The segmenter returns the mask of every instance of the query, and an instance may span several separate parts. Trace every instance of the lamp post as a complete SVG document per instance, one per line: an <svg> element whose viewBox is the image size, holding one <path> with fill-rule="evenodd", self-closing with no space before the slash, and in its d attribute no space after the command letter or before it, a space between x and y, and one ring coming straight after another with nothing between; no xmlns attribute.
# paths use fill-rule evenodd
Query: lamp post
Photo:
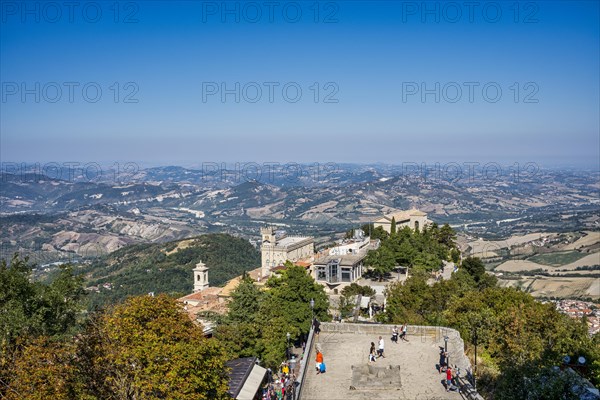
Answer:
<svg viewBox="0 0 600 400"><path fill-rule="evenodd" d="M476 382L477 362L477 330L475 330L474 333L474 347L475 345L474 360L473 379L473 387L476 391Z"/></svg>
<svg viewBox="0 0 600 400"><path fill-rule="evenodd" d="M446 364L449 368L450 365L448 351L448 342L449 338L448 336L444 336L445 345L444 348L444 352L446 356Z"/></svg>
<svg viewBox="0 0 600 400"><path fill-rule="evenodd" d="M291 335L288 331L286 335L287 340L286 355L286 359L289 360L290 358L290 341Z"/></svg>
<svg viewBox="0 0 600 400"><path fill-rule="evenodd" d="M311 314L311 326L313 325L314 317L314 307L315 303L314 299L312 299L310 300Z"/></svg>

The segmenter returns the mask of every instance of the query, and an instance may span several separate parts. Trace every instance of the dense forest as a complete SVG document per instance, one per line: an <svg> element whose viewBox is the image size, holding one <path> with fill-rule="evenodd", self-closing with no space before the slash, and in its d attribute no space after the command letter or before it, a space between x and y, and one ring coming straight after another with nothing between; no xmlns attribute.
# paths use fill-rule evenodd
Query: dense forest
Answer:
<svg viewBox="0 0 600 400"><path fill-rule="evenodd" d="M209 269L209 281L211 286L221 286L231 279L260 266L260 253L246 240L226 234L208 234L193 238L160 244L143 244L124 247L78 271L85 276L86 285L98 287L99 292L92 292L88 297L90 308L122 302L126 297L154 292L155 294L166 293L177 296L190 293L193 287L192 270L197 262L203 261ZM104 288L105 283L110 289Z"/></svg>

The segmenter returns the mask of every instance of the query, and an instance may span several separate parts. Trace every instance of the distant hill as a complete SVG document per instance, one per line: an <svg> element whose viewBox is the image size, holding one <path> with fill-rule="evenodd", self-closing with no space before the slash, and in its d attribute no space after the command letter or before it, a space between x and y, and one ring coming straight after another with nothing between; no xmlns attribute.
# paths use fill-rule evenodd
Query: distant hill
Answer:
<svg viewBox="0 0 600 400"><path fill-rule="evenodd" d="M150 293L168 293L176 295L190 293L193 287L192 278L192 270L199 261L204 262L209 269L210 286L220 286L236 276L260 266L260 253L246 240L226 234L208 234L186 239L164 243L131 245L118 250L82 269L88 287L98 287L100 292L90 291L90 308L120 302L128 296Z"/></svg>

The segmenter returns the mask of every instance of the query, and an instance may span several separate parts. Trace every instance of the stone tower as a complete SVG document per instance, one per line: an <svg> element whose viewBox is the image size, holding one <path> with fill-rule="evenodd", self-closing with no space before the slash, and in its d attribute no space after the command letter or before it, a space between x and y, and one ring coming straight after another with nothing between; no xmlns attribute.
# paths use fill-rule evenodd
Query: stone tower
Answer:
<svg viewBox="0 0 600 400"><path fill-rule="evenodd" d="M198 292L203 290L209 287L208 274L208 269L205 264L200 261L193 270L194 276L194 287L193 291Z"/></svg>
<svg viewBox="0 0 600 400"><path fill-rule="evenodd" d="M274 229L273 227L263 227L260 229L262 237L262 242L261 242L264 246L265 242L268 242L273 245L275 244L275 240Z"/></svg>
<svg viewBox="0 0 600 400"><path fill-rule="evenodd" d="M273 254L274 248L276 244L276 239L273 227L262 227L260 230L262 239L261 242L261 268L261 276L266 279L270 274L270 269L273 258L274 260Z"/></svg>

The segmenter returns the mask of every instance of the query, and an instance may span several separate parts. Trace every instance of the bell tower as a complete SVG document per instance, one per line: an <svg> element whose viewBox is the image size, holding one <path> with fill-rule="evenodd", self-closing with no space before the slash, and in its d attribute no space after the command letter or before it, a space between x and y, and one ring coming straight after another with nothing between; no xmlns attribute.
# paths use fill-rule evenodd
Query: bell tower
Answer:
<svg viewBox="0 0 600 400"><path fill-rule="evenodd" d="M274 257L274 248L276 244L276 239L273 227L263 227L260 229L262 238L261 243L261 276L266 279L270 274L270 267L272 266Z"/></svg>
<svg viewBox="0 0 600 400"><path fill-rule="evenodd" d="M275 238L274 231L273 227L263 227L260 229L262 237L262 242L261 242L264 246L265 242L269 242L269 244L274 245L275 243Z"/></svg>
<svg viewBox="0 0 600 400"><path fill-rule="evenodd" d="M209 287L208 274L208 267L204 266L206 265L200 261L193 270L194 276L194 287L193 291L198 292L203 290Z"/></svg>

